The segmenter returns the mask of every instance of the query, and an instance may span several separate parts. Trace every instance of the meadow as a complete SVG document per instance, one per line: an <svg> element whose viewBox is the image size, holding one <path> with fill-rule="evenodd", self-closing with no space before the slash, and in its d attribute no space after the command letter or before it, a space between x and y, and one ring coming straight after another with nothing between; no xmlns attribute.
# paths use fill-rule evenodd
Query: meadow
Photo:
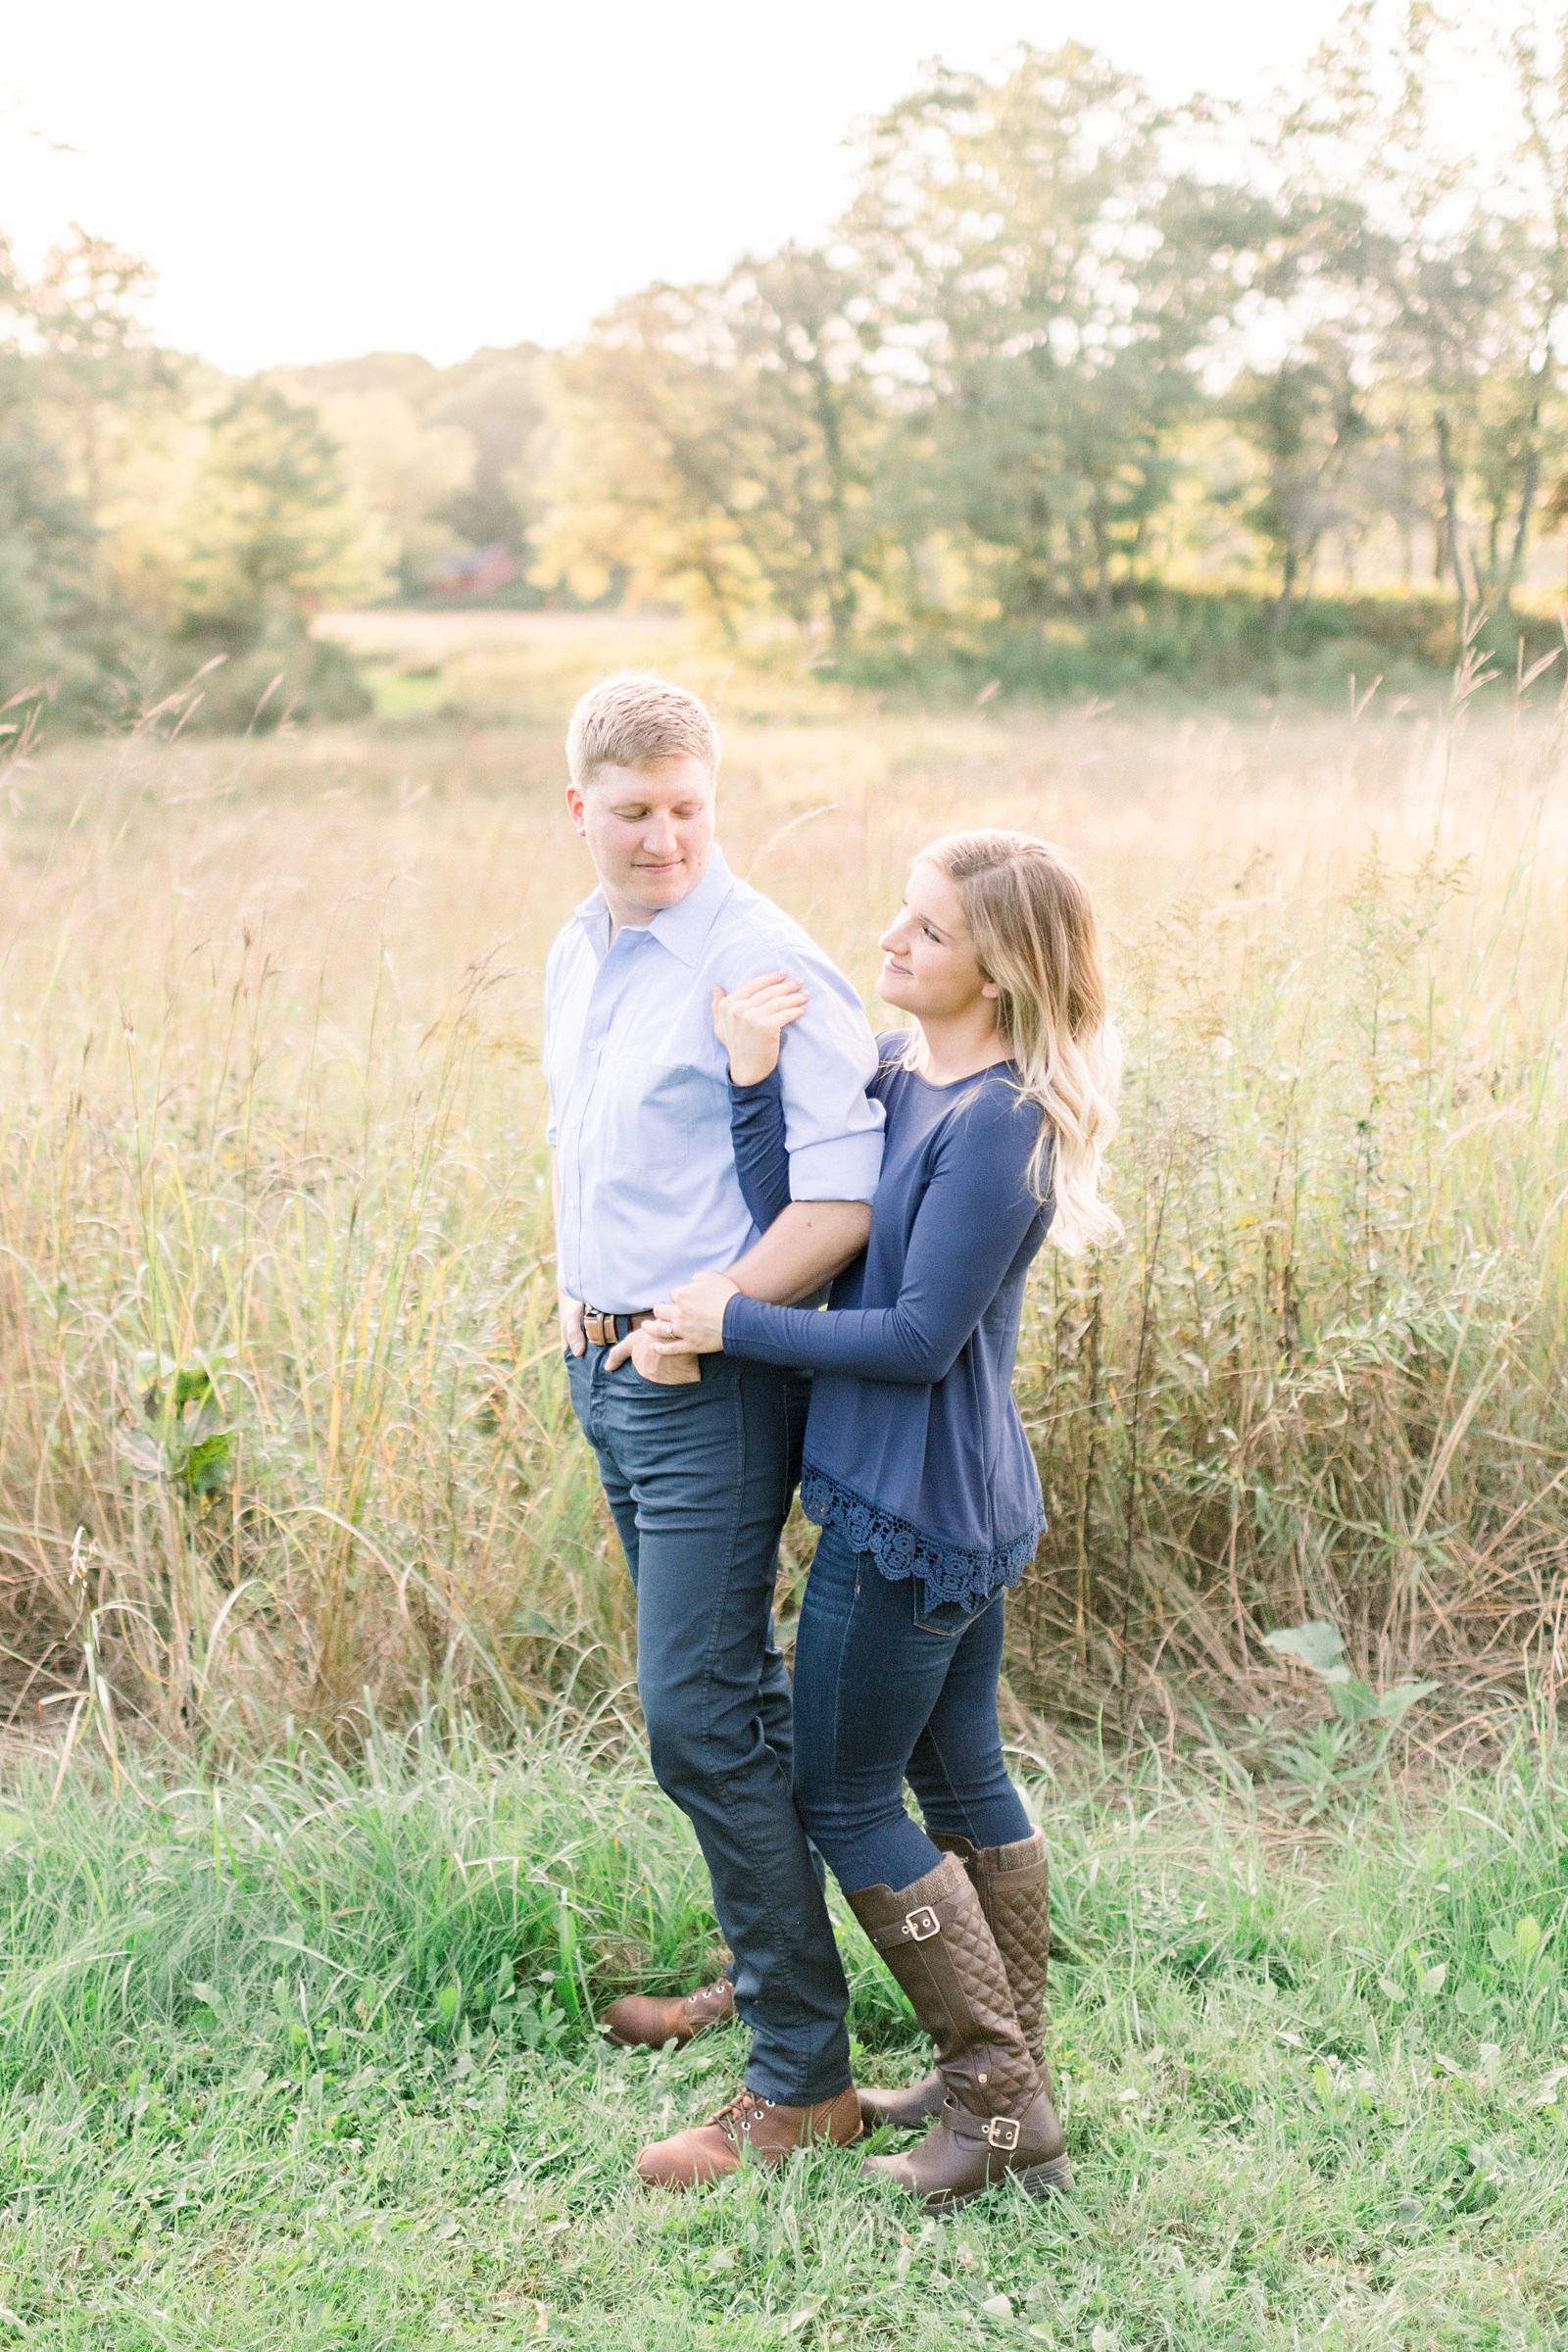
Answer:
<svg viewBox="0 0 1568 2352"><path fill-rule="evenodd" d="M998 2191L939 2225L857 2175L855 2151L822 2152L694 2199L653 2197L627 2179L637 2144L728 2096L742 2056L732 2031L663 2054L611 2051L589 2030L589 2003L629 1981L674 1984L712 1965L711 1923L695 1852L607 1722L498 1752L430 1722L400 1740L381 1733L353 1770L309 1749L207 1777L69 1775L51 1809L52 1769L13 1772L1 1831L0 2341L63 2352L489 2352L550 2342L612 2352L757 2352L771 2346L1047 2347L1053 2352L1290 2352L1309 2342L1340 2352L1547 2352L1568 2323L1568 2023L1559 1936L1568 1794L1560 1758L1526 1737L1491 1772L1442 1776L1409 1801L1379 1789L1316 1824L1240 1795L1218 1761L1106 1771L1051 1744L1019 1761L1053 1844L1052 2048L1080 2188L1050 2207ZM884 1977L842 1918L860 2077L898 2081L916 2059Z"/></svg>
<svg viewBox="0 0 1568 2352"><path fill-rule="evenodd" d="M1018 1373L1054 1525L1015 1615L1013 1686L1022 1701L1122 1737L1198 1732L1214 1717L1257 1742L1303 1677L1259 1645L1269 1629L1329 1621L1370 1689L1428 1679L1450 1729L1492 1695L1553 1697L1563 1670L1563 994L1568 906L1562 740L1549 676L1522 695L1503 678L1448 704L1288 708L897 711L784 672L725 675L667 627L512 614L362 619L388 644L376 690L426 689L424 715L242 740L177 732L178 714L116 744L67 739L14 761L0 800L2 1011L0 1629L14 1699L111 1725L105 1692L196 1748L275 1741L289 1719L351 1745L368 1705L394 1719L425 1689L511 1721L538 1705L620 1688L628 1675L624 1591L554 1359L539 1048L543 955L590 876L561 808L560 717L579 684L617 658L658 659L722 697L728 738L722 831L733 862L800 915L870 996L877 934L912 849L956 821L1019 822L1071 843L1101 890L1115 941L1129 1077L1114 1184L1127 1246L1079 1263L1047 1253Z"/></svg>
<svg viewBox="0 0 1568 2352"><path fill-rule="evenodd" d="M1551 1731L1566 1670L1562 990L1568 974L1568 779L1553 671L1411 700L1353 682L1342 702L899 708L783 668L731 671L670 624L569 615L397 613L336 624L369 668L375 718L242 738L204 736L179 706L122 739L21 742L0 784L0 1675L11 1729L0 1835L7 2181L0 2234L0 2327L45 2345L953 2342L959 2333L1084 2347L1549 2343L1568 2313L1562 2126L1562 1787ZM726 742L721 835L733 863L806 921L869 995L878 931L912 848L957 822L1016 822L1070 843L1101 891L1114 938L1129 1084L1114 1185L1126 1245L1039 1272L1018 1375L1053 1524L1011 1616L1008 1720L1057 1864L1056 2021L1084 2195L1050 2215L1000 2198L937 2230L865 2191L842 2159L669 2209L625 2185L636 2138L729 2085L727 2036L653 2062L596 2047L592 2010L628 1984L676 1984L714 1956L694 1855L638 1765L625 1582L565 1401L556 1348L538 1051L544 951L590 878L562 808L560 734L573 693L618 660L654 662L719 698ZM868 2070L907 2063L905 2025L860 1951L855 2019ZM810 1549L799 1521L788 1531L784 1620ZM1281 1653L1264 1637L1311 1622L1334 1629Z"/></svg>

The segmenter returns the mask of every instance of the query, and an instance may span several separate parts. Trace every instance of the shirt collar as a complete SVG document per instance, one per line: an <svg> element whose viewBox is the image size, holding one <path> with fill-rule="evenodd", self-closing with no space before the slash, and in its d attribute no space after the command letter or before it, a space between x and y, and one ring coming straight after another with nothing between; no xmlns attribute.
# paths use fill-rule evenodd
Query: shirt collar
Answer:
<svg viewBox="0 0 1568 2352"><path fill-rule="evenodd" d="M715 918L734 889L734 878L717 845L710 850L704 877L686 897L674 905L659 910L645 929L681 962L695 968ZM575 907L575 916L603 956L609 941L609 914L602 889L596 889Z"/></svg>
<svg viewBox="0 0 1568 2352"><path fill-rule="evenodd" d="M686 965L696 967L714 919L734 889L734 878L716 844L710 851L704 877L685 898L673 906L659 910L648 927L664 948Z"/></svg>

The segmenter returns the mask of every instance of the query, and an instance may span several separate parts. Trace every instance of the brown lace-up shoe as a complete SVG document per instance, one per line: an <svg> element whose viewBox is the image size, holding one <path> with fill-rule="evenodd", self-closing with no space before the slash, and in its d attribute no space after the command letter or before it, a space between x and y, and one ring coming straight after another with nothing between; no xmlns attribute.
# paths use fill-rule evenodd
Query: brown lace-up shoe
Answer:
<svg viewBox="0 0 1568 2352"><path fill-rule="evenodd" d="M748 2149L755 2159L775 2168L795 2149L818 2141L842 2147L858 2139L861 2131L857 2093L852 2086L830 2101L808 2107L780 2105L746 2088L705 2125L688 2129L669 2138L644 2147L636 2161L636 2174L648 2185L675 2188L695 2188L740 2171Z"/></svg>
<svg viewBox="0 0 1568 2352"><path fill-rule="evenodd" d="M732 1986L726 1978L684 1996L662 1997L638 1995L624 1996L610 2005L601 2022L606 2034L618 2045L662 2048L670 2042L685 2043L708 2027L731 2021L735 2014Z"/></svg>

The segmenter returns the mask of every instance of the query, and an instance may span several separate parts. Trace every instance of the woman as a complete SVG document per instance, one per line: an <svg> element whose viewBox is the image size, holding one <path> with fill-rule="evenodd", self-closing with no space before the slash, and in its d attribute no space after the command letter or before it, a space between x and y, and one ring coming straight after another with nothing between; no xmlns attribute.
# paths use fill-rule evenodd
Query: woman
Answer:
<svg viewBox="0 0 1568 2352"><path fill-rule="evenodd" d="M796 1799L809 1833L935 2044L936 2076L903 2094L860 2093L866 2122L935 2126L910 2153L867 2160L940 2209L1010 2173L1037 2194L1072 2181L1043 2058L1041 2010L1048 1948L1047 1857L1004 1767L997 1710L1004 1589L1023 1575L1044 1525L1039 1481L1010 1390L1025 1276L1047 1234L1071 1250L1117 1230L1099 1195L1101 1156L1112 1131L1119 1061L1094 910L1083 883L1057 849L1019 833L986 830L937 840L912 861L904 908L884 937L879 995L911 1024L882 1038L874 1091L887 1108L883 1166L865 1257L834 1283L827 1313L755 1302L720 1274L702 1275L658 1310L661 1348L709 1350L814 1370L801 1497L822 1532L804 1599L795 1657ZM777 1063L781 1031L804 1009L805 992L781 974L715 998L714 1020L729 1052L737 1162L759 1225L768 1224L788 1194ZM905 1809L905 1780L919 1797L923 1828Z"/></svg>

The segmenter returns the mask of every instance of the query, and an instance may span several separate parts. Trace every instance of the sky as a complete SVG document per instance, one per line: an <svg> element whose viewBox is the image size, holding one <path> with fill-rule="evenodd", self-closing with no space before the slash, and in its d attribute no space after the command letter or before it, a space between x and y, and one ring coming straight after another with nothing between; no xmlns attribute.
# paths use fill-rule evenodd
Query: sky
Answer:
<svg viewBox="0 0 1568 2352"><path fill-rule="evenodd" d="M29 264L74 220L145 257L160 272L152 321L161 340L236 371L397 348L448 364L483 344L567 341L617 297L659 276L679 281L718 275L743 254L820 236L844 205L853 179L847 133L915 84L923 59L992 68L1018 42L1089 41L1173 98L1199 87L1240 98L1289 77L1340 13L1335 0L275 0L248 9L214 0L0 0L0 225Z"/></svg>

